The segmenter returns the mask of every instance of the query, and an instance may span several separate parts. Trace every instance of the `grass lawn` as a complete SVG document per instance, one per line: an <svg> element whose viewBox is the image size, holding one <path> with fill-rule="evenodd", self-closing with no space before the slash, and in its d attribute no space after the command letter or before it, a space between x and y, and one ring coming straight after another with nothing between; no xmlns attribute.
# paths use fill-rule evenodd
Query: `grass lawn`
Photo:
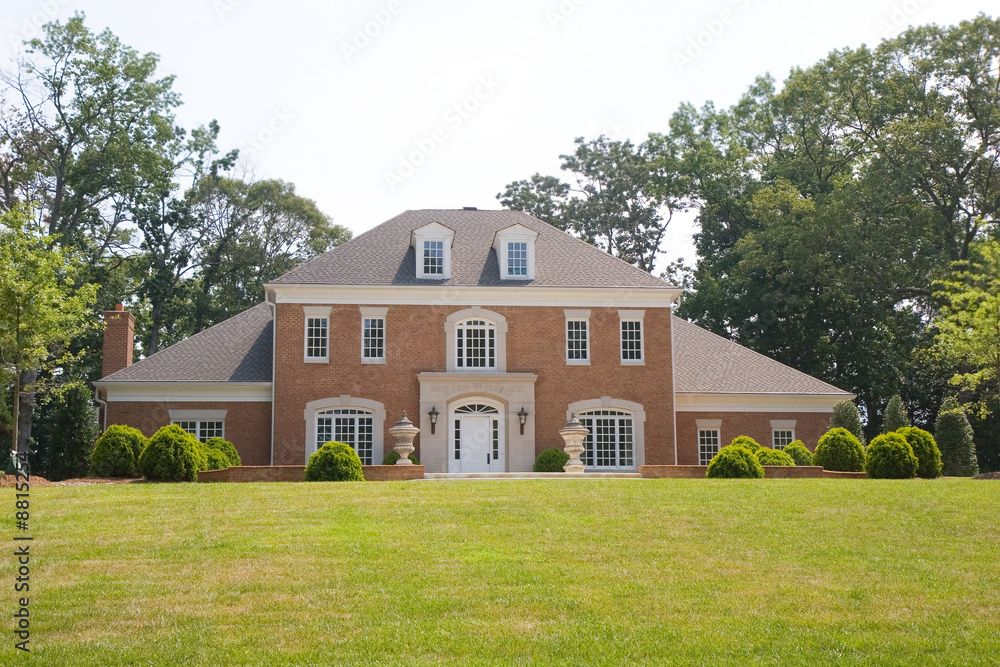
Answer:
<svg viewBox="0 0 1000 667"><path fill-rule="evenodd" d="M1000 482L966 480L908 481L843 480L529 480L521 481L306 484L210 484L44 487L32 489L32 654L16 652L10 631L0 647L0 665L45 665L529 665L738 664L995 665L1000 658ZM8 509L2 519L8 546L0 564L8 630L14 608L13 489L5 489Z"/></svg>

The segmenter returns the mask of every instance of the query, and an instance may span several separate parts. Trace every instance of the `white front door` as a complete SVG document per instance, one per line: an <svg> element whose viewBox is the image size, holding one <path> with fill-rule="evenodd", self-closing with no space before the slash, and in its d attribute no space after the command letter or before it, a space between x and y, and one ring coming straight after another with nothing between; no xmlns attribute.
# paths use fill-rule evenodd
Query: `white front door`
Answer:
<svg viewBox="0 0 1000 667"><path fill-rule="evenodd" d="M461 441L461 472L491 472L493 468L492 426L493 416L485 415L464 415L460 417Z"/></svg>

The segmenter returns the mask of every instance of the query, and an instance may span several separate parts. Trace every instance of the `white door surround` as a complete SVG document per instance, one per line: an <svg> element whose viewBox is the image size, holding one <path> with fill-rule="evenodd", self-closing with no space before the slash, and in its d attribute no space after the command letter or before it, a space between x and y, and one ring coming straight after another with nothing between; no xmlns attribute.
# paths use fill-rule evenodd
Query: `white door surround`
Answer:
<svg viewBox="0 0 1000 667"><path fill-rule="evenodd" d="M448 468L448 472L471 473L485 473L506 472L505 442L503 425L504 419L504 407L498 402L483 398L471 398L457 402L449 408L449 423L451 427L451 449Z"/></svg>

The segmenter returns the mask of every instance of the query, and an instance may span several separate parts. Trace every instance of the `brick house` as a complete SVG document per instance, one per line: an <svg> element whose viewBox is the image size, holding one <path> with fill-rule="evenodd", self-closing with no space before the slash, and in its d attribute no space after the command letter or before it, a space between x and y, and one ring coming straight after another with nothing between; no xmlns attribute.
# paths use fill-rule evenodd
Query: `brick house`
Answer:
<svg viewBox="0 0 1000 667"><path fill-rule="evenodd" d="M528 472L538 452L563 445L558 432L572 412L591 430L584 458L589 470L633 470L642 464L703 464L722 446L741 433L777 447L799 438L812 448L828 426L833 404L854 396L671 315L681 290L520 211L410 210L268 283L265 302L132 365L133 315L122 310L105 313L104 378L97 383L105 423L128 423L148 434L172 422L204 439L218 434L235 443L246 465L302 465L320 444L331 439L351 443L366 464L378 464L391 447L387 431L404 410L420 427L416 453L428 472Z"/></svg>

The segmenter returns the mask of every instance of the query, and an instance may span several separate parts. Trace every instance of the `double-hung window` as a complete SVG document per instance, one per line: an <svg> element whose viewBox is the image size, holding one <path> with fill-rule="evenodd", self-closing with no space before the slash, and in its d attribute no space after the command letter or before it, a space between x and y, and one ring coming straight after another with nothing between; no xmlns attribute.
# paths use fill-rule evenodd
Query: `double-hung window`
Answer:
<svg viewBox="0 0 1000 667"><path fill-rule="evenodd" d="M329 335L330 307L322 307L308 306L303 308L305 319L304 344L304 361L308 363L329 362Z"/></svg>
<svg viewBox="0 0 1000 667"><path fill-rule="evenodd" d="M206 420L184 419L173 421L173 424L179 426L181 429L194 436L201 442L205 442L209 439L215 437L224 438L224 421L220 420Z"/></svg>
<svg viewBox="0 0 1000 667"><path fill-rule="evenodd" d="M575 362L579 363L589 361L589 324L587 320L578 320L575 319L566 321L567 353L567 361L571 363Z"/></svg>
<svg viewBox="0 0 1000 667"><path fill-rule="evenodd" d="M386 357L386 307L361 307L362 328L361 337L362 363L369 364L385 363Z"/></svg>
<svg viewBox="0 0 1000 667"><path fill-rule="evenodd" d="M492 321L478 319L470 319L459 322L456 326L456 367L460 369L496 369L496 327Z"/></svg>
<svg viewBox="0 0 1000 667"><path fill-rule="evenodd" d="M699 465L707 465L719 453L720 437L718 429L698 429L698 436L699 458Z"/></svg>
<svg viewBox="0 0 1000 667"><path fill-rule="evenodd" d="M511 278L527 278L528 274L528 242L511 242L507 244L507 276Z"/></svg>
<svg viewBox="0 0 1000 667"><path fill-rule="evenodd" d="M423 242L423 252L422 259L424 275L431 277L444 275L444 241L439 241L429 240Z"/></svg>
<svg viewBox="0 0 1000 667"><path fill-rule="evenodd" d="M638 320L622 319L620 323L621 327L621 361L624 363L642 363L643 359L643 341L642 320Z"/></svg>

